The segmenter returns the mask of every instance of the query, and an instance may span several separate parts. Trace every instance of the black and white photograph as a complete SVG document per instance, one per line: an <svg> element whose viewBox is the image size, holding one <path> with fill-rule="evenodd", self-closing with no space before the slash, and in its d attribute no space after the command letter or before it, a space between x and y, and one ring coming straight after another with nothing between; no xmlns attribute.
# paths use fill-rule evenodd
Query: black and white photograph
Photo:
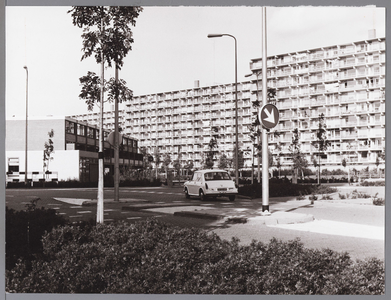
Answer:
<svg viewBox="0 0 391 300"><path fill-rule="evenodd" d="M268 6L256 5L216 6L151 6L140 1L123 6L60 6L5 6L5 25L5 293L10 294L244 295L386 295L385 244L386 159L386 7L373 4L354 6Z"/></svg>

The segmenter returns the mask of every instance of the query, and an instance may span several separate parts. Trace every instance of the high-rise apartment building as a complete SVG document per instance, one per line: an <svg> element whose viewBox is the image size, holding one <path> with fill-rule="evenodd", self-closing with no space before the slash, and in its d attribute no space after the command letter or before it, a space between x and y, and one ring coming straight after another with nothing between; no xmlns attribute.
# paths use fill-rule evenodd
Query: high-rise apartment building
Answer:
<svg viewBox="0 0 391 300"><path fill-rule="evenodd" d="M332 144L321 158L320 163L330 169L342 168L341 163L343 158L357 169L368 166L375 167L378 154L385 150L385 38L371 38L370 39L347 44L330 46L282 54L268 57L267 64L268 87L276 89L275 103L280 112L280 121L275 129L280 135L269 134L269 146L274 156L279 156L283 168L290 166L292 161L289 149L295 127L299 130L301 150L309 160L318 151L311 145L316 139L319 115L323 113L327 127L327 138ZM137 96L132 99L120 113L125 132L139 140L139 146L147 148L151 154L158 148L160 154L169 153L173 161L179 157L183 165L192 160L195 168L201 167L202 157L213 134L218 133L218 157L223 154L232 157L235 143L235 83L200 87L196 80L194 88L190 89ZM250 68L254 75L251 81L238 83L238 104L239 146L241 150L250 150L244 155L245 167L250 168L252 163L252 145L249 128L257 112L252 103L256 100L262 101L262 59L253 59L250 63ZM98 120L90 114L74 117L87 121ZM104 116L109 117L114 112L107 112ZM253 163L257 164L257 157Z"/></svg>

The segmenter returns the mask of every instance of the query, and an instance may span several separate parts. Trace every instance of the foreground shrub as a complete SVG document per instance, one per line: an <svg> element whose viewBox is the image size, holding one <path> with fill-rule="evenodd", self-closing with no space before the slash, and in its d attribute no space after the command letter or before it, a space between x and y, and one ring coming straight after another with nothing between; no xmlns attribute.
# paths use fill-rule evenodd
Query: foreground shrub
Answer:
<svg viewBox="0 0 391 300"><path fill-rule="evenodd" d="M314 193L319 194L329 194L334 193L338 191L338 189L333 187L322 185L320 185L315 188Z"/></svg>
<svg viewBox="0 0 391 300"><path fill-rule="evenodd" d="M359 184L362 186L385 186L385 180L378 180L374 181L364 181Z"/></svg>
<svg viewBox="0 0 391 300"><path fill-rule="evenodd" d="M6 207L6 269L8 270L14 267L18 259L32 259L34 255L41 253L43 249L41 240L43 235L47 232L49 232L55 227L66 224L66 219L56 213L55 209L37 208L36 205L38 200L34 200L29 204L27 206L25 211L17 211Z"/></svg>
<svg viewBox="0 0 391 300"><path fill-rule="evenodd" d="M140 294L377 294L384 294L384 263L376 259L353 262L347 253L338 253L329 249L315 250L305 248L299 240L284 242L273 239L268 243L253 241L250 245L240 246L238 238L227 241L220 239L215 233L208 233L199 229L183 229L167 225L153 219L133 224L122 222L83 228L68 225L54 230L43 237L44 256L28 265L20 261L13 270L7 272L6 287L8 292L45 293L117 293Z"/></svg>
<svg viewBox="0 0 391 300"><path fill-rule="evenodd" d="M293 184L289 182L277 181L270 181L269 186L269 197L296 196L301 196L310 194L315 190L315 185L307 185ZM262 184L255 184L251 185L239 186L239 194L255 198L262 197Z"/></svg>

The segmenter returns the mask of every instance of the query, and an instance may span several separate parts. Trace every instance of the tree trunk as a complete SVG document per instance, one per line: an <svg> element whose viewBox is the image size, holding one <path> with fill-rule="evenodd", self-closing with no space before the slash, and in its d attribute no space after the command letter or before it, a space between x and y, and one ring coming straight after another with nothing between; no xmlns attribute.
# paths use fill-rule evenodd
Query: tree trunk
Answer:
<svg viewBox="0 0 391 300"><path fill-rule="evenodd" d="M101 59L102 59L101 66L101 83L100 106L100 112L99 135L99 167L98 184L97 207L97 223L103 223L104 221L104 162L104 158L103 123L104 101L104 55L102 50ZM103 18L102 18L100 31L103 32Z"/></svg>

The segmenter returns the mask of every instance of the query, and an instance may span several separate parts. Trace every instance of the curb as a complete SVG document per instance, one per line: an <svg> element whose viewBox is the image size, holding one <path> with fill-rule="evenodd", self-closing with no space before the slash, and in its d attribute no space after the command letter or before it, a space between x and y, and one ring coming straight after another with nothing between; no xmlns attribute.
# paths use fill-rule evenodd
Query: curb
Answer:
<svg viewBox="0 0 391 300"><path fill-rule="evenodd" d="M194 211L181 211L177 212L174 212L174 216L186 217L190 217L204 219L219 220L224 219L224 216L223 216L219 214L214 214L202 213Z"/></svg>

